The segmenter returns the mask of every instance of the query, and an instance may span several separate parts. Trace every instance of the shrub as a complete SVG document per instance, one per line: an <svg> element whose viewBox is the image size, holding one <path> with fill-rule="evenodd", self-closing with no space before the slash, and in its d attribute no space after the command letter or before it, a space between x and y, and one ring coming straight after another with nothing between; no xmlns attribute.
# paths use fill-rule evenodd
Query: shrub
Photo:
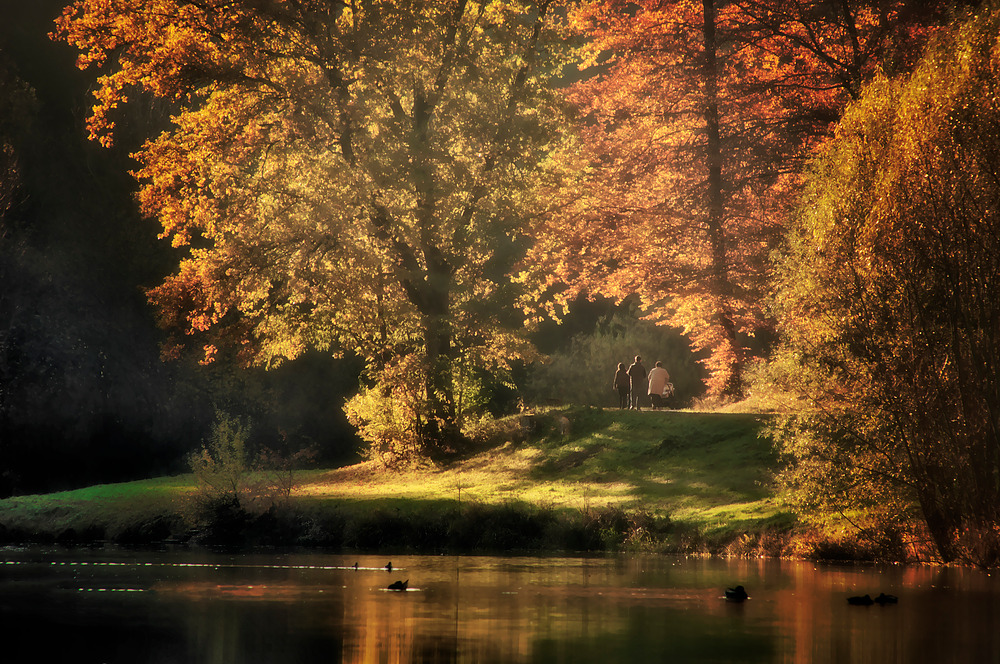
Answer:
<svg viewBox="0 0 1000 664"><path fill-rule="evenodd" d="M432 389L425 380L428 371L425 360L415 355L406 356L368 376L370 385L364 386L344 407L348 420L368 444L364 457L394 469L414 460L443 460L468 451L472 442L461 429L475 426L482 418L511 410L514 387L507 368L495 366L488 370L489 361L468 351L451 363L448 371L440 377L444 384Z"/></svg>
<svg viewBox="0 0 1000 664"><path fill-rule="evenodd" d="M423 418L421 404L410 391L402 388L393 391L380 385L363 388L345 404L345 412L350 423L357 428L359 436L368 443L363 455L370 460L377 461L388 467L396 467L421 455L422 449L420 431Z"/></svg>
<svg viewBox="0 0 1000 664"><path fill-rule="evenodd" d="M277 509L287 505L294 485L294 471L297 465L312 455L313 450L301 450L294 453L281 453L265 448L255 453L248 447L251 428L249 421L219 412L208 439L200 450L189 456L189 463L196 480L196 490L192 497L193 507L190 518L208 534L209 539L229 543L242 539L250 529L260 522L263 515L272 515Z"/></svg>
<svg viewBox="0 0 1000 664"><path fill-rule="evenodd" d="M479 504L475 503L467 505L450 525L448 536L452 546L464 550L512 550L540 548L548 529L556 518L551 510L541 509L529 504L517 502L506 502L496 505Z"/></svg>

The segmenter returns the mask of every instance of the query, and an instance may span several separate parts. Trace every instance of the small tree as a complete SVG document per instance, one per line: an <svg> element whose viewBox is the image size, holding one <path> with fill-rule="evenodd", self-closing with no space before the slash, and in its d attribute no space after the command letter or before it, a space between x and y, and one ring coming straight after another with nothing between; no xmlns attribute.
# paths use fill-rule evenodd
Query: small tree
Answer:
<svg viewBox="0 0 1000 664"><path fill-rule="evenodd" d="M294 486L294 468L310 456L311 450L280 453L265 447L255 451L249 442L252 429L250 422L219 411L208 438L201 449L189 455L188 460L196 481L196 509L202 513L226 510L248 513L260 513L286 503Z"/></svg>
<svg viewBox="0 0 1000 664"><path fill-rule="evenodd" d="M250 501L250 484L251 474L254 470L247 447L249 424L219 411L208 439L200 449L189 456L189 464L196 479L199 503L225 503L244 508Z"/></svg>

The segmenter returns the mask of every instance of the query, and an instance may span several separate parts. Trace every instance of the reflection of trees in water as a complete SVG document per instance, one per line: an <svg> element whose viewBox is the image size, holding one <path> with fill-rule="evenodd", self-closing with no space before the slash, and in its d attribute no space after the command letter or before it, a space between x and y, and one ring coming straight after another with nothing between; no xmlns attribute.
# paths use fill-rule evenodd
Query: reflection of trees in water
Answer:
<svg viewBox="0 0 1000 664"><path fill-rule="evenodd" d="M598 558L393 557L393 574L378 569L386 559L364 561L357 572L352 559L330 562L330 556L306 556L306 565L284 556L199 556L197 564L175 563L191 556L138 556L115 566L61 566L47 561L7 567L0 583L0 603L11 638L4 652L20 653L22 641L85 661L107 653L110 643L121 644L117 661L204 662L521 662L644 662L649 661L794 663L992 661L1000 646L994 618L1000 613L1000 581L976 570L858 566L839 567L787 561L688 559L666 557ZM898 606L849 607L847 596L880 592L900 596ZM65 626L71 640L41 639L25 625ZM751 599L739 604L724 601L723 589L736 583L746 584ZM76 592L81 587L135 587L149 590L137 593ZM408 577L413 591L386 591L391 581ZM72 629L85 619L87 630Z"/></svg>

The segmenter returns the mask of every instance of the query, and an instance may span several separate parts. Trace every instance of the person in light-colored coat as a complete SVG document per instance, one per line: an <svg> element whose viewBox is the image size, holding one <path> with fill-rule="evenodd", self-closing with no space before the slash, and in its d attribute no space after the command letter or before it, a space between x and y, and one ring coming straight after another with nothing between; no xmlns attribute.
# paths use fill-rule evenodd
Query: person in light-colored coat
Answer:
<svg viewBox="0 0 1000 664"><path fill-rule="evenodd" d="M658 409L664 405L663 396L666 386L670 379L669 374L660 361L656 361L654 368L648 373L648 393L653 408Z"/></svg>

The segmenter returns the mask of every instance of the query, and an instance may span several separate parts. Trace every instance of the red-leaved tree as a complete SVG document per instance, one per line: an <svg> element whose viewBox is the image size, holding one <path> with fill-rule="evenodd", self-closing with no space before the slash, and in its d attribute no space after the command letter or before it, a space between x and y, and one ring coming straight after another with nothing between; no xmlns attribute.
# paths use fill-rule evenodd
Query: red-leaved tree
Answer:
<svg viewBox="0 0 1000 664"><path fill-rule="evenodd" d="M543 287L570 299L583 292L621 298L637 293L650 319L685 329L696 348L711 351L706 363L710 371L709 386L712 393L739 396L744 391L743 368L750 354L773 334L773 320L763 303L771 284L769 256L781 239L799 189L802 164L869 77L879 70L908 67L939 15L921 3L890 0L822 2L687 0L599 0L578 5L572 20L585 39L591 75L568 92L578 114L579 143L561 156L574 184L554 196L553 210L538 227L529 269Z"/></svg>

